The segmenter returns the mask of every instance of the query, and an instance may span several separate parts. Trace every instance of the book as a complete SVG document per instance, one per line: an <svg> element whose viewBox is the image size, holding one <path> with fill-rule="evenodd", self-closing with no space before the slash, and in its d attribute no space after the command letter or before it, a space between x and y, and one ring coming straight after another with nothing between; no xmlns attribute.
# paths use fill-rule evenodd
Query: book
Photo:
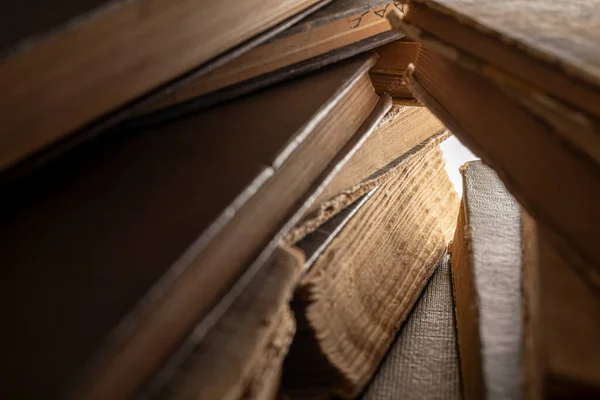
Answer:
<svg viewBox="0 0 600 400"><path fill-rule="evenodd" d="M284 75L281 70L301 70L305 69L299 63L321 56L318 63L312 64L323 66L340 59L338 50L345 49L345 57L349 57L360 51L370 50L378 43L384 43L400 36L399 34L389 35L391 27L385 16L393 8L399 7L392 0L336 0L262 44L192 82L156 104L151 108L158 109L202 96L221 89L228 88L227 92L234 93L241 89L230 87L254 79L252 88L271 83L274 77ZM367 46L357 45L376 36L380 41L369 41Z"/></svg>
<svg viewBox="0 0 600 400"><path fill-rule="evenodd" d="M268 263L269 258L273 256L274 252L285 243L285 237L293 225L297 224L301 217L331 180L341 170L356 151L361 147L372 132L377 123L390 107L391 99L384 97L378 104L378 111L374 111L356 134L332 161L321 182L318 183L307 200L271 240L254 262L245 269L242 275L222 297L205 318L203 318L174 354L149 381L142 390L142 397L152 397L164 387L171 384L173 371L184 368L188 358L194 358L193 349L199 346L205 335L212 327L214 323L224 317L231 306L243 293L249 280L259 273ZM260 374L270 376L279 371L278 367L271 362ZM270 388L269 381L258 380L259 386L254 382L255 392L263 392L260 388ZM281 350L281 346L275 346L275 350ZM263 359L270 360L269 356Z"/></svg>
<svg viewBox="0 0 600 400"><path fill-rule="evenodd" d="M504 75L506 79L515 79L541 94L547 94L594 118L600 117L600 98L598 92L600 85L600 33L595 28L600 19L595 0L579 0L571 7L556 7L555 3L545 0L520 0L505 2L486 0L474 2L467 0L411 0L402 23L411 36L444 43L464 54L473 56L485 64L488 75Z"/></svg>
<svg viewBox="0 0 600 400"><path fill-rule="evenodd" d="M452 233L458 207L456 194L444 170L444 162L437 142L433 139L429 145L397 161L394 174L376 190L320 255L304 275L291 302L298 326L297 333L284 362L282 390L284 394L304 398L327 398L333 396L353 398L359 395L371 378L442 256Z"/></svg>
<svg viewBox="0 0 600 400"><path fill-rule="evenodd" d="M405 38L383 45L375 49L379 56L378 63L370 70L370 76L377 93L388 93L393 99L414 100L412 94L403 81L403 75L410 64L415 62L417 57L420 46L418 42L412 41Z"/></svg>
<svg viewBox="0 0 600 400"><path fill-rule="evenodd" d="M295 331L295 321L288 304L304 264L303 254L298 250L281 247L276 249L260 270L249 281L243 290L227 310L203 336L182 365L174 371L168 385L154 395L163 398L192 399L200 398L221 399L275 399L278 394L282 363Z"/></svg>
<svg viewBox="0 0 600 400"><path fill-rule="evenodd" d="M205 73L219 63L214 61L226 52L246 46L260 34L290 20L297 22L294 16L317 4L318 0L286 1L254 1L233 5L219 1L204 2L200 5L182 0L160 5L152 0L138 0L130 2L110 1L91 1L78 5L47 5L42 1L4 6L3 53L0 65L0 84L4 92L0 105L3 123L0 132L0 171L105 115L174 79L197 68ZM198 38L210 38L198 46Z"/></svg>
<svg viewBox="0 0 600 400"><path fill-rule="evenodd" d="M130 395L153 374L202 319L253 260L260 258L278 233L313 194L323 176L337 171L338 158L355 148L390 107L390 99L376 96L367 74L376 59L366 54L264 91L170 123L101 136L84 147L65 155L49 166L3 189L0 236L10 250L0 255L3 275L1 292L7 320L20 328L3 332L3 373L12 378L2 389L7 396L59 395L67 389L88 398L109 398ZM27 298L13 308L15 298Z"/></svg>
<svg viewBox="0 0 600 400"><path fill-rule="evenodd" d="M522 354L522 343L521 248L521 208L514 198L510 195L494 171L480 161L466 163L461 169L463 180L463 197L451 249L453 286L456 311L456 324L461 367L464 399L498 399L519 398L521 394Z"/></svg>
<svg viewBox="0 0 600 400"><path fill-rule="evenodd" d="M597 398L600 394L600 347L598 340L600 333L600 299L597 288L582 278L579 268L576 264L570 264L552 244L544 230L525 212L523 218L523 291L525 300L524 309L524 393L523 398L530 399L555 398Z"/></svg>
<svg viewBox="0 0 600 400"><path fill-rule="evenodd" d="M433 137L438 143L447 138L450 134L437 118L424 107L399 106L395 105L380 122L375 130L361 147L352 156L341 171L333 178L307 211L301 223L292 229L287 237L288 243L292 244L314 231L327 220L387 179L401 156L418 151L427 145Z"/></svg>
<svg viewBox="0 0 600 400"><path fill-rule="evenodd" d="M584 0L564 13L545 0L529 2L493 3L486 0L471 6L461 1L415 2L404 19L399 14L389 15L401 31L422 42L491 80L513 99L551 127L556 135L594 162L600 162L600 148L598 112L593 105L598 100L595 87L599 84L597 61L592 55L597 53L593 27L597 18L594 13L594 2ZM526 9L538 16L534 19L522 18L521 9ZM560 29L550 28L555 24L566 19L570 23L560 23Z"/></svg>
<svg viewBox="0 0 600 400"><path fill-rule="evenodd" d="M598 115L597 102L598 70L596 31L588 28L595 25L598 18L593 1L583 1L563 12L546 1L488 2L442 1L413 1L405 18L397 14L389 16L396 27L467 71L462 75L469 76L470 86L477 86L477 92L498 93L504 103L514 103L514 113L524 115L520 119L513 114L504 114L509 130L522 130L525 118L533 125L537 125L536 134L528 133L528 140L538 137L533 144L518 147L533 148L546 160L556 156L563 163L568 159L579 159L580 166L589 170L580 177L577 172L571 171L568 176L578 176L579 187L587 185L585 174L590 178L600 159L597 120ZM582 267L590 270L588 278L600 283L597 268L600 264L600 253L583 232L593 232L595 217L574 216L581 210L579 202L570 197L559 207L547 197L544 206L523 192L529 190L533 182L523 182L530 172L529 167L515 169L520 157L505 158L499 166L499 147L493 150L484 145L487 154L484 158L496 169L503 168L504 172L500 174L509 188L534 218L554 232L554 242L570 260L582 259ZM545 184L566 193L571 193L557 175L546 173ZM576 193L575 196L587 197L583 202L591 207L597 200L591 192L597 191L595 183L587 194ZM523 18L522 8L537 14L537 18ZM447 79L458 93L459 79ZM521 142L520 134L518 141L505 140L507 147ZM499 107L486 101L491 106L487 113ZM464 125L463 117L455 117ZM553 145L558 140L564 145ZM477 147L471 137L470 144ZM517 107L525 109L522 113Z"/></svg>
<svg viewBox="0 0 600 400"><path fill-rule="evenodd" d="M460 374L455 328L454 307L449 259L448 254L444 254L430 280L401 329L373 378L359 399L365 400L430 399L461 399Z"/></svg>
<svg viewBox="0 0 600 400"><path fill-rule="evenodd" d="M600 284L599 266L600 254L595 238L595 224L600 221L600 211L596 205L600 197L600 183L595 163L574 147L565 144L562 136L556 134L552 127L530 112L496 84L476 71L433 50L422 48L414 69L407 72L407 84L418 99L430 108L453 132L489 165L495 169L507 187L519 202L538 222L552 233L552 240L569 262L580 263L582 270L590 281Z"/></svg>

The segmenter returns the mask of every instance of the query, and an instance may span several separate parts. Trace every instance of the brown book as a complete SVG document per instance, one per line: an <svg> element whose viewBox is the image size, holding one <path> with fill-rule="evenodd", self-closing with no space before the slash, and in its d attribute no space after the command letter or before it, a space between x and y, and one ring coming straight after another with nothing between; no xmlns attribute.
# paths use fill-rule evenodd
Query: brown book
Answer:
<svg viewBox="0 0 600 400"><path fill-rule="evenodd" d="M455 133L471 146L478 155L499 172L506 185L537 221L552 232L554 242L571 260L582 259L582 268L590 269L589 278L600 284L600 252L593 234L600 217L597 206L600 190L598 175L600 156L598 93L599 71L597 30L592 28L598 19L594 1L581 1L578 6L561 9L548 1L482 2L417 0L412 2L405 17L395 14L391 18L395 26L430 49L424 54L422 65L409 79L415 92L420 92L420 100L429 97L427 105L448 125L453 124Z"/></svg>
<svg viewBox="0 0 600 400"><path fill-rule="evenodd" d="M152 108L157 109L188 100L225 88L254 79L250 86L255 87L266 85L274 78L272 73L283 70L302 70L303 66L297 64L321 56L320 66L328 64L326 55L331 52L330 61L339 61L336 50L346 48L346 57L356 54L352 45L379 36L381 44L400 36L381 35L391 30L389 22L384 16L397 6L390 0L336 0L268 41L192 82L156 104ZM359 46L356 50L366 51L375 46L377 42L369 42L369 46ZM234 93L249 85L228 90Z"/></svg>
<svg viewBox="0 0 600 400"><path fill-rule="evenodd" d="M591 399L600 397L600 296L597 289L583 279L577 265L570 264L552 244L548 239L546 231L538 226L530 216L526 214L523 217L523 287L525 299L524 394L524 399L566 399L570 398Z"/></svg>
<svg viewBox="0 0 600 400"><path fill-rule="evenodd" d="M292 230L287 237L288 243L294 243L316 229L331 217L386 180L394 168L401 156L418 151L427 145L433 137L438 143L447 138L449 134L446 129L436 117L424 107L393 106L389 113L385 116L374 131L365 142L348 161L344 167L327 185L323 191L308 210L301 223Z"/></svg>
<svg viewBox="0 0 600 400"><path fill-rule="evenodd" d="M292 305L298 324L297 333L284 364L283 381L284 393L302 398L327 398L335 395L344 398L354 398L362 391L375 371L443 254L452 232L458 206L455 192L445 172L443 159L436 141L432 142L420 151L402 157L395 167L395 173L379 187L320 255L305 274L296 291Z"/></svg>
<svg viewBox="0 0 600 400"><path fill-rule="evenodd" d="M596 0L580 0L568 7L556 7L556 3L548 0L525 0L507 1L480 0L476 2L469 0L410 0L408 11L402 22L405 31L412 37L428 41L439 41L454 48L463 54L472 56L487 66L484 72L492 76L502 75L508 80L516 80L543 95L557 99L576 110L595 118L600 118L600 30L596 29L600 19Z"/></svg>
<svg viewBox="0 0 600 400"><path fill-rule="evenodd" d="M521 394L522 359L521 266L521 208L506 189L494 171L479 161L466 163L461 170L463 177L463 196L456 229L452 245L452 272L459 351L460 355L463 394L465 399L508 399L519 398Z"/></svg>
<svg viewBox="0 0 600 400"><path fill-rule="evenodd" d="M514 398L537 399L596 398L600 392L600 300L596 288L583 278L577 264L569 264L548 239L548 231L538 225L526 212L522 212L493 171L479 162L472 162L463 167L464 185L463 203L452 248L452 265L462 377L465 398Z"/></svg>
<svg viewBox="0 0 600 400"><path fill-rule="evenodd" d="M598 166L574 147L566 145L562 137L556 134L550 125L546 124L522 106L496 84L464 64L443 56L432 50L421 49L414 71L408 70L407 83L417 98L430 108L451 130L488 164L496 170L506 186L530 214L551 233L553 242L571 262L581 262L581 268L589 280L600 286L600 249L596 244L596 226L600 221L600 208L596 207L600 199L600 184Z"/></svg>
<svg viewBox="0 0 600 400"><path fill-rule="evenodd" d="M329 183L361 147L374 129L378 122L389 109L391 105L391 98L384 96L378 103L375 109L354 136L330 163L320 182L311 191L311 195L264 248L254 262L248 266L230 289L221 297L219 301L194 329L173 355L149 381L142 390L143 397L156 395L166 386L172 384L173 371L177 371L182 368L188 359L194 357L194 350L203 339L203 335L210 329L215 322L223 317L229 308L243 293L248 281L268 264L267 260L273 257L273 253L282 245L289 231L300 219ZM268 388L272 388L271 381L265 379L274 374L279 374L275 357L264 357L264 368L260 374L264 379L253 379L253 392L262 393ZM281 349L281 346L275 346L274 350ZM278 341L283 338L279 336Z"/></svg>
<svg viewBox="0 0 600 400"><path fill-rule="evenodd" d="M201 4L185 1L177 1L159 4L151 0L119 1L86 1L81 4L49 4L41 0L26 3L13 3L2 6L2 26L0 44L3 48L0 66L0 84L4 94L0 102L3 123L0 129L0 171L123 105L196 68L205 73L216 65L215 60L226 52L242 50L251 45L256 36L289 20L294 24L296 15L317 4L317 0L287 1L251 1L232 5L218 0L205 1ZM204 38L200 46L197 38Z"/></svg>
<svg viewBox="0 0 600 400"><path fill-rule="evenodd" d="M383 45L374 50L379 54L379 60L370 72L370 76L377 93L387 93L394 99L413 100L412 94L403 81L403 75L410 64L415 62L417 57L420 44L416 42L406 39L402 39Z"/></svg>
<svg viewBox="0 0 600 400"><path fill-rule="evenodd" d="M158 391L159 398L190 399L236 399L275 400L279 390L282 364L295 331L295 321L288 304L304 264L304 257L300 251L281 247L275 250L265 264L249 281L235 300L207 332L195 332L202 336L184 362L174 371L168 385Z"/></svg>
<svg viewBox="0 0 600 400"><path fill-rule="evenodd" d="M58 395L75 381L79 392L89 398L113 398L129 395L152 374L203 317L261 250L314 192L314 188L342 150L351 145L387 111L390 99L379 101L367 76L375 58L364 55L313 74L165 125L101 137L3 191L0 237L10 251L2 252L2 303L8 324L19 329L2 331L3 375L11 378L1 389L6 396Z"/></svg>

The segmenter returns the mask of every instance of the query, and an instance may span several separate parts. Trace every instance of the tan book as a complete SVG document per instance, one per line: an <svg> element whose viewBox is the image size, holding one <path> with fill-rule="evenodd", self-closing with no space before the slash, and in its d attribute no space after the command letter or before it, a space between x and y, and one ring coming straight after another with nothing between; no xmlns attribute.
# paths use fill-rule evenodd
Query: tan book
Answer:
<svg viewBox="0 0 600 400"><path fill-rule="evenodd" d="M3 191L0 237L10 251L2 252L2 302L8 323L19 329L2 331L3 374L12 378L1 389L8 397L62 394L66 387L76 386L76 392L87 398L119 398L129 396L159 368L253 260L315 192L315 187L337 164L337 160L358 144L390 107L390 98L380 100L369 81L368 70L375 62L372 56L364 55L279 86L167 124L101 137ZM15 298L27 298L13 308Z"/></svg>
<svg viewBox="0 0 600 400"><path fill-rule="evenodd" d="M393 106L366 141L353 155L345 165L327 185L323 191L308 210L301 223L292 230L287 237L288 243L294 243L316 229L331 217L386 180L394 168L401 156L418 151L429 143L432 138L440 142L450 135L440 121L429 111L425 107Z"/></svg>
<svg viewBox="0 0 600 400"><path fill-rule="evenodd" d="M464 399L518 399L521 394L522 358L522 346L521 245L521 209L517 202L508 192L494 171L479 161L466 163L461 170L463 177L463 197L451 251L453 284L456 312L456 323Z"/></svg>
<svg viewBox="0 0 600 400"><path fill-rule="evenodd" d="M377 93L387 93L395 99L401 99L410 100L414 99L411 92L406 86L403 80L403 75L410 64L415 62L417 57L420 46L419 43L406 39L402 39L384 45L379 47L375 50L380 57L377 63L370 72L370 76Z"/></svg>
<svg viewBox="0 0 600 400"><path fill-rule="evenodd" d="M404 156L395 167L395 173L379 187L320 255L305 274L296 291L292 305L298 324L297 333L284 364L283 389L286 394L303 398L354 398L362 391L375 371L443 254L452 233L458 207L456 195L445 171L441 151L434 140L420 151Z"/></svg>
<svg viewBox="0 0 600 400"><path fill-rule="evenodd" d="M507 188L533 217L552 234L552 241L572 263L581 263L581 268L590 281L600 286L600 250L596 243L596 225L600 220L600 209L596 206L600 200L600 181L598 177L598 166L574 147L566 145L562 137L556 134L550 125L546 124L522 106L496 84L475 71L432 50L421 49L414 71L408 70L407 83L417 98L430 108L451 130L488 164L497 171Z"/></svg>
<svg viewBox="0 0 600 400"><path fill-rule="evenodd" d="M117 1L87 1L80 4L49 4L42 0L26 3L15 3L2 6L0 40L3 50L0 65L0 84L4 94L0 100L2 125L0 129L0 171L80 128L174 79L199 67L209 70L207 66L217 58L239 46L245 46L263 32L279 25L301 13L319 2L315 0L289 1L250 1L234 4L217 0L205 1L200 4L183 0L161 3L151 0Z"/></svg>
<svg viewBox="0 0 600 400"><path fill-rule="evenodd" d="M525 243L523 255L523 287L525 299L524 394L523 398L532 399L597 398L600 394L600 296L596 287L592 286L582 278L578 266L568 263L547 238L547 232L540 228L530 216L526 214L523 217L523 242Z"/></svg>

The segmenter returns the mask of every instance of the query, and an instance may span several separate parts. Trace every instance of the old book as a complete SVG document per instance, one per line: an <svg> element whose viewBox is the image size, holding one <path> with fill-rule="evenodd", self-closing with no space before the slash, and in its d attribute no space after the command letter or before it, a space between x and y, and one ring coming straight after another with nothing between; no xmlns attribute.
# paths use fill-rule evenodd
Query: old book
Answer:
<svg viewBox="0 0 600 400"><path fill-rule="evenodd" d="M251 399L262 400L275 399L278 394L282 363L295 331L295 321L288 304L304 264L303 254L298 250L280 247L276 250L262 268L250 280L225 313L208 331L179 368L173 372L173 377L167 386L160 391L160 398L191 399Z"/></svg>
<svg viewBox="0 0 600 400"><path fill-rule="evenodd" d="M376 190L304 275L296 291L292 305L298 324L297 333L284 364L283 381L283 393L304 398L328 398L335 395L344 398L354 398L362 391L375 371L443 254L452 232L458 206L455 192L444 170L444 163L437 143L433 142L418 152L404 156L394 169L396 173Z"/></svg>
<svg viewBox="0 0 600 400"><path fill-rule="evenodd" d="M593 98L598 79L593 77L598 62L593 55L597 53L593 30L587 28L597 23L598 18L593 14L594 2L583 0L566 12L558 11L549 1L539 0L531 2L492 3L486 1L469 5L462 1L415 2L405 19L396 14L392 16L395 24L410 36L423 42L491 80L515 100L537 117L553 128L554 133L596 163L600 162L600 126L597 113L589 106L598 100ZM524 7L530 10L525 15L536 13L536 18L523 18L520 11ZM556 22L567 19L569 23L561 23L558 29L551 28Z"/></svg>
<svg viewBox="0 0 600 400"><path fill-rule="evenodd" d="M468 164L463 171L465 182L464 202L452 247L452 262L456 304L458 336L465 398L480 398L489 397L538 399L547 398L596 398L600 392L600 343L598 339L600 332L600 303L596 288L583 278L578 264L569 264L549 239L548 231L538 225L526 212L520 213L491 169L477 162ZM492 299L492 305L485 316L485 301ZM494 363L486 366L486 357ZM481 364L479 371L474 364ZM484 340L487 329L488 341ZM504 330L498 329L502 323Z"/></svg>
<svg viewBox="0 0 600 400"><path fill-rule="evenodd" d="M433 275L399 333L372 380L361 397L362 400L394 400L398 399L417 400L424 399L457 400L461 399L459 364L455 328L454 307L449 260L447 253L441 259Z"/></svg>
<svg viewBox="0 0 600 400"><path fill-rule="evenodd" d="M16 330L3 330L3 374L11 379L1 389L8 395L60 394L65 387L79 381L75 389L91 398L112 398L130 395L171 353L254 258L301 205L341 150L353 142L355 136L372 127L389 107L389 99L378 101L366 72L375 62L371 56L365 55L265 91L165 125L103 136L3 191L0 237L9 250L1 254L3 312ZM15 298L27 298L13 308Z"/></svg>
<svg viewBox="0 0 600 400"><path fill-rule="evenodd" d="M547 237L547 232L539 228L530 216L525 214L523 218L523 287L525 299L524 394L525 399L556 399L579 398L591 399L600 397L600 299L597 288L592 286L582 278L577 265L570 264L554 247Z"/></svg>
<svg viewBox="0 0 600 400"><path fill-rule="evenodd" d="M402 39L384 45L379 47L375 50L380 57L377 63L370 72L370 76L377 93L387 93L395 99L404 99L408 100L413 99L412 94L403 81L403 75L410 64L415 62L417 57L420 44L416 42L406 39Z"/></svg>
<svg viewBox="0 0 600 400"><path fill-rule="evenodd" d="M590 281L600 284L600 250L596 244L596 226L600 221L600 209L596 206L600 200L600 185L598 166L576 148L565 143L561 135L557 135L551 126L543 122L496 84L462 64L445 57L430 49L421 49L414 71L408 70L407 83L417 98L425 104L462 140L479 156L496 170L506 186L529 213L551 233L553 242L571 262L581 263L581 267Z"/></svg>
<svg viewBox="0 0 600 400"><path fill-rule="evenodd" d="M600 20L596 0L579 0L566 7L557 7L555 2L548 0L517 0L508 2L485 0L475 2L468 0L412 0L404 20L406 31L412 31L411 36L440 40L462 52L473 56L486 64L487 73L506 75L506 79L515 79L529 86L537 92L547 94L595 118L600 118L600 31L596 28Z"/></svg>
<svg viewBox="0 0 600 400"><path fill-rule="evenodd" d="M316 186L309 197L281 229L264 248L254 262L246 268L243 274L219 301L206 317L200 322L168 361L149 381L141 391L143 397L152 397L161 392L164 387L171 384L173 373L183 367L188 358L193 357L193 350L198 347L207 331L211 330L215 321L219 320L244 291L248 281L262 269L275 250L281 246L287 233L300 219L307 209L331 180L363 144L372 132L377 123L388 110L391 105L391 98L384 96L368 119L354 136L331 162L321 181ZM272 388L271 381L265 379L279 371L277 364L272 362L265 363L265 368L260 371L261 379L253 379L252 392L259 394L265 392L267 388ZM264 358L265 361L276 359L275 357ZM273 351L282 347L272 346Z"/></svg>
<svg viewBox="0 0 600 400"><path fill-rule="evenodd" d="M159 5L155 0L115 1L87 1L81 4L54 4L50 6L40 0L25 4L15 3L2 6L2 60L0 64L0 84L4 92L0 104L3 122L0 131L0 171L94 120L182 75L198 68L206 72L210 63L228 51L249 46L257 35L290 19L295 22L295 15L317 4L318 0L286 1L252 1L232 5L221 1L210 1L199 4L182 0ZM199 45L198 38L210 38Z"/></svg>
<svg viewBox="0 0 600 400"><path fill-rule="evenodd" d="M546 161L555 156L563 159L573 157L581 159L580 164L591 170L588 174L596 174L600 160L600 133L598 101L598 51L597 30L590 28L597 24L599 16L595 11L595 2L583 0L565 10L560 10L546 0L506 2L486 1L475 3L460 0L422 1L418 0L412 3L405 18L395 14L391 18L399 29L478 76L507 101L515 102L514 107L524 108L528 118L539 125L549 138L531 147L541 154L548 152L551 142L561 141L562 152L570 155L543 154ZM572 217L571 227L565 227L566 221L556 221L559 217L549 210L550 204L545 205L543 212L533 199L525 199L522 193L517 194L509 180L521 186L520 192L530 183L519 182L523 177L502 173L509 189L513 190L519 200L538 221L550 229L561 252L573 261L582 259L582 268L596 270L590 278L599 283L600 254L597 247L592 245L588 236L575 237L576 232L591 231L597 220L587 219L589 226L575 225L586 222ZM546 181L554 188L562 185L555 174L546 174ZM505 115L511 130L519 130L516 117ZM500 158L487 147L488 160L496 169L501 168L497 161L492 162L489 157ZM585 186L585 178L572 171L568 176L578 176L580 187ZM572 203L566 208L579 207L579 202L570 198L565 200ZM477 92L482 93L485 87L477 86ZM518 141L504 140L510 146ZM528 174L527 168L521 168L521 174ZM595 203L596 199L588 197L588 202ZM524 18L534 13L536 18ZM447 79L455 86L455 79ZM513 168L517 158L513 156Z"/></svg>
<svg viewBox="0 0 600 400"><path fill-rule="evenodd" d="M380 185L394 169L401 156L418 151L428 144L432 138L439 142L445 139L449 134L446 129L434 115L424 107L394 106L384 118L366 141L348 161L344 168L334 177L308 210L301 223L292 230L288 236L289 243L294 243L314 230L338 212L374 188Z"/></svg>
<svg viewBox="0 0 600 400"><path fill-rule="evenodd" d="M284 31L270 40L207 74L177 91L152 107L156 109L188 100L259 77L254 87L269 83L271 76L263 77L265 75L282 69L291 70L303 69L298 63L321 56L320 66L328 64L326 54L347 47L346 57L353 55L352 45L376 36L381 38L380 44L400 36L380 35L390 31L391 27L385 16L391 9L397 7L392 0L336 0L295 25ZM331 62L340 60L332 53ZM356 49L364 51L370 49L362 46ZM237 88L229 91L234 93L241 88ZM370 43L370 47L376 46L376 42Z"/></svg>
<svg viewBox="0 0 600 400"><path fill-rule="evenodd" d="M463 196L456 229L452 245L452 274L456 311L457 329L464 399L508 399L519 398L521 391L522 347L521 278L521 210L517 202L508 192L494 171L479 161L467 163L461 170L463 177Z"/></svg>

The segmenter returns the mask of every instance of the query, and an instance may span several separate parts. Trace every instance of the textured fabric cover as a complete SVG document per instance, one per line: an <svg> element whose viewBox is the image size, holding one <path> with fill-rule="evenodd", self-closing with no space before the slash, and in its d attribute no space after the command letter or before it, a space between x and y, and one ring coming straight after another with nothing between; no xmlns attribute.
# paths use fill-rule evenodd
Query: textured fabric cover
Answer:
<svg viewBox="0 0 600 400"><path fill-rule="evenodd" d="M378 371L362 396L362 400L394 400L398 399L411 400L421 399L434 400L453 400L460 399L460 380L450 272L448 255L441 259L437 269L385 358Z"/></svg>

